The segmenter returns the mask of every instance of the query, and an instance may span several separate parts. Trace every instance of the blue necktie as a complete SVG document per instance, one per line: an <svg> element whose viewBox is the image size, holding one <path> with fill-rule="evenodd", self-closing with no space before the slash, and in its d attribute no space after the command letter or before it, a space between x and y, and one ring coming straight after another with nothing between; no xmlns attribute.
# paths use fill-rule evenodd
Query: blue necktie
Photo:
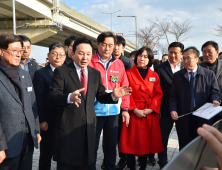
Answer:
<svg viewBox="0 0 222 170"><path fill-rule="evenodd" d="M193 84L194 76L194 72L189 72L190 76L190 92L191 98L190 111L194 111L195 107L195 102L194 93Z"/></svg>

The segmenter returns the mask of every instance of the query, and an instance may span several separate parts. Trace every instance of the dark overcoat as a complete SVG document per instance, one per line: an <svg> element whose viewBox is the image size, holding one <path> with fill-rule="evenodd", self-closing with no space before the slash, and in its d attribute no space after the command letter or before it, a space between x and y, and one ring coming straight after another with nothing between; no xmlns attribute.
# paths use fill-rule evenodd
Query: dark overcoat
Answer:
<svg viewBox="0 0 222 170"><path fill-rule="evenodd" d="M212 103L214 99L220 102L220 94L218 84L214 73L210 70L204 68L198 65L196 77L195 75L194 80L194 93L196 109L200 108L203 105L208 102ZM191 104L190 95L190 88L187 69L183 69L175 73L173 77L169 100L169 111L175 111L179 114L177 115L180 116L186 114L190 112L190 102ZM178 119L176 124L179 137L185 139L189 139L189 116L185 116ZM197 122L198 127L202 126L204 124L212 124L212 121L197 117Z"/></svg>
<svg viewBox="0 0 222 170"><path fill-rule="evenodd" d="M58 106L56 122L55 129L55 140L53 152L53 159L59 163L64 164L78 166L82 166L84 149L84 144L85 140L87 140L88 150L88 161L90 165L93 162L95 157L95 148L96 126L96 116L94 108L94 104L95 96L100 103L116 103L119 101L113 102L113 101L110 93L105 93L105 88L102 83L101 78L100 72L88 66L88 80L87 99L82 91L80 97L81 103L78 108L75 104L67 104L67 99L69 94L77 90L82 88L76 69L73 62L72 62L67 65L64 65L55 69L51 83L50 88L50 100ZM88 139L85 139L86 135Z"/></svg>

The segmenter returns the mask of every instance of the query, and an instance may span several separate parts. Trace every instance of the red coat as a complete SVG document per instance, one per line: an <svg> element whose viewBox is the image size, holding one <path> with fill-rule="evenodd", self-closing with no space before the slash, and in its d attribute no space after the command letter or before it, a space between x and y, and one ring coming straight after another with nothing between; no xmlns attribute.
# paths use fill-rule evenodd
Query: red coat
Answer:
<svg viewBox="0 0 222 170"><path fill-rule="evenodd" d="M129 86L133 89L130 98L130 110L135 109L136 108L140 110L147 108L151 109L155 111L143 118L137 118L135 114L131 110L130 113L130 122L128 128L126 126L124 121L123 123L121 132L120 145L120 152L124 153L133 154L137 156L143 155L145 154L162 152L163 150L159 121L158 115L160 111L161 99L163 95L160 85L160 81L157 73L153 71L149 68L145 79L142 78L138 70L135 64L131 69L126 72L129 82Z"/></svg>

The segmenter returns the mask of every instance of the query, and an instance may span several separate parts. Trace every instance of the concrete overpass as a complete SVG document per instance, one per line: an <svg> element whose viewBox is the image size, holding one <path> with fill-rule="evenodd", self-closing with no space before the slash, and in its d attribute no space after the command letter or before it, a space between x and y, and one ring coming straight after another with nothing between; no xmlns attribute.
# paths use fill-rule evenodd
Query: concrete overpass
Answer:
<svg viewBox="0 0 222 170"><path fill-rule="evenodd" d="M63 42L70 35L75 35L79 37L88 37L93 43L96 49L96 39L99 34L104 31L110 31L110 30L96 22L88 18L69 7L64 4L58 0L15 0L16 26L20 28L16 29L17 35L24 35L28 36L32 40L32 44L40 46L47 47L54 42ZM0 0L0 33L8 32L13 33L13 25L12 0ZM124 52L127 57L130 52L136 49L136 45L128 40L126 40L126 47Z"/></svg>

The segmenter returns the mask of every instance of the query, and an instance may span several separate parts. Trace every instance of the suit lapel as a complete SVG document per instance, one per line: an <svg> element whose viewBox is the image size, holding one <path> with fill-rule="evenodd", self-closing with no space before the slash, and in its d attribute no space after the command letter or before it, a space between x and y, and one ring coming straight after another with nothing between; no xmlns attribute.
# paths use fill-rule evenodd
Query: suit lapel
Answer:
<svg viewBox="0 0 222 170"><path fill-rule="evenodd" d="M82 87L81 82L80 84L80 80L75 67L72 61L69 65L70 74L69 72L70 75L77 87L77 89L81 89ZM84 100L86 100L85 96L83 91L81 92L80 92L82 97L83 97ZM88 76L89 78L89 75Z"/></svg>
<svg viewBox="0 0 222 170"><path fill-rule="evenodd" d="M88 80L87 89L88 87L87 92L87 96L89 96L89 94L91 91L89 87L93 86L94 78L93 69L92 68L88 66L87 69L88 67Z"/></svg>
<svg viewBox="0 0 222 170"><path fill-rule="evenodd" d="M166 61L166 64L165 69L167 73L168 73L172 80L173 76L173 73L170 66L169 61Z"/></svg>
<svg viewBox="0 0 222 170"><path fill-rule="evenodd" d="M13 84L11 82L7 77L8 76L5 76L0 70L0 81L5 87L8 91L15 99L19 104L23 105L20 99L15 90L15 88Z"/></svg>
<svg viewBox="0 0 222 170"><path fill-rule="evenodd" d="M47 76L50 78L51 81L53 74L53 72L51 68L49 63L45 68L46 68L46 72L45 70Z"/></svg>

